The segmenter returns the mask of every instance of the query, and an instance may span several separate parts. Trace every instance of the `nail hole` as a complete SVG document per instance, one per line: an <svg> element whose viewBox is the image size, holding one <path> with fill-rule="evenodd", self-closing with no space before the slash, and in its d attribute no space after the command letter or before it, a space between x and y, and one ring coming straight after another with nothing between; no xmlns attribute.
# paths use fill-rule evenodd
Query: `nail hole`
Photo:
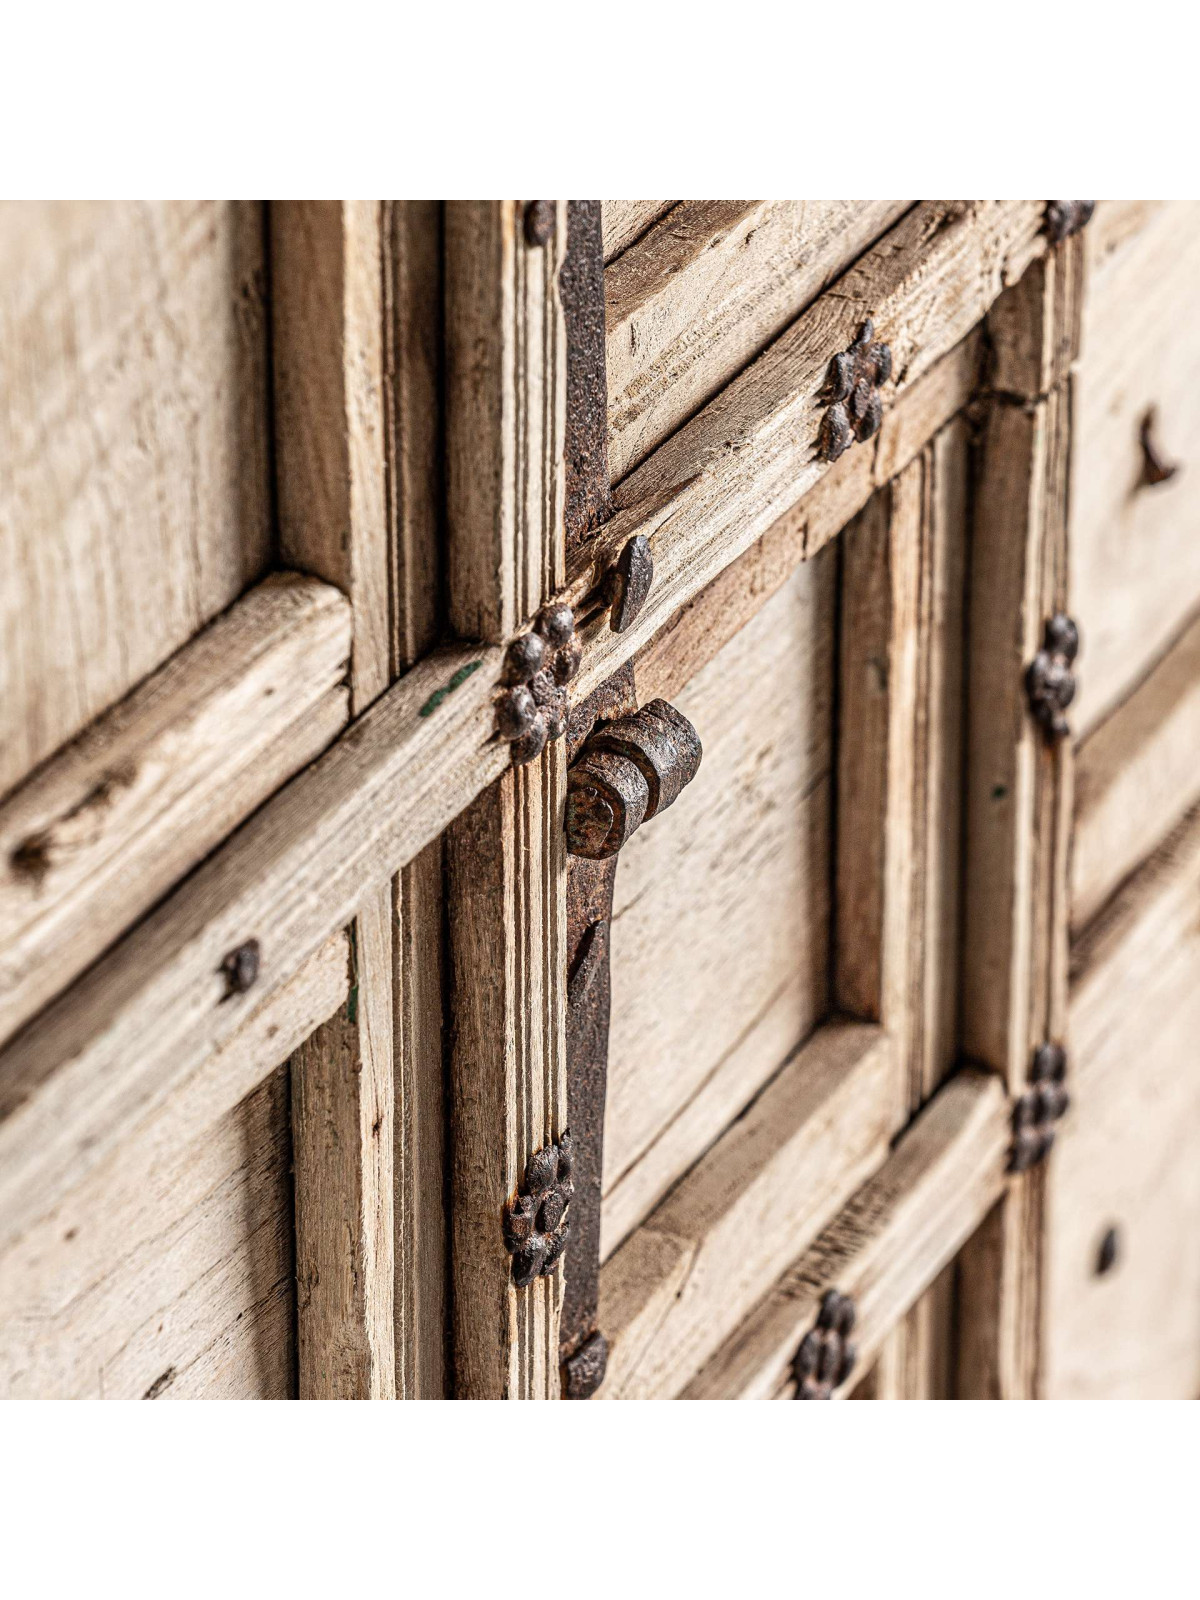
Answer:
<svg viewBox="0 0 1200 1600"><path fill-rule="evenodd" d="M1117 1263L1119 1252L1119 1237L1116 1227L1109 1227L1104 1235L1097 1252L1095 1270L1096 1276L1103 1276L1110 1272Z"/></svg>

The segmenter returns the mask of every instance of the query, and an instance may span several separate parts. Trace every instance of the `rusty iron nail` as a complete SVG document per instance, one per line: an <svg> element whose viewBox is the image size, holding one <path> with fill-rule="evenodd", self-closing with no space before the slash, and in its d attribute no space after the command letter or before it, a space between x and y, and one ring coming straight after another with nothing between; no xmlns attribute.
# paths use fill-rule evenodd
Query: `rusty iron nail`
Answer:
<svg viewBox="0 0 1200 1600"><path fill-rule="evenodd" d="M524 214L524 233L527 244L533 247L544 247L554 236L556 231L557 213L556 202L549 200L536 200L527 203Z"/></svg>
<svg viewBox="0 0 1200 1600"><path fill-rule="evenodd" d="M1095 201L1071 200L1057 200L1048 202L1045 217L1045 231L1054 243L1059 243L1082 229L1090 221L1095 209Z"/></svg>
<svg viewBox="0 0 1200 1600"><path fill-rule="evenodd" d="M1110 1226L1106 1232L1098 1249L1095 1266L1095 1272L1097 1276L1104 1276L1113 1268L1117 1261L1119 1252L1119 1236L1116 1227Z"/></svg>
<svg viewBox="0 0 1200 1600"><path fill-rule="evenodd" d="M225 999L249 990L258 976L260 965L260 947L258 939L251 939L225 956L219 969L225 979L226 987Z"/></svg>
<svg viewBox="0 0 1200 1600"><path fill-rule="evenodd" d="M643 608L653 580L654 566L650 544L645 535L637 535L626 542L607 579L607 591L611 602L610 629L618 633L626 631L636 619Z"/></svg>
<svg viewBox="0 0 1200 1600"><path fill-rule="evenodd" d="M1168 461L1163 455L1154 437L1157 414L1155 407L1150 407L1143 419L1140 431L1140 438L1143 455L1142 485L1151 486L1170 481L1179 471L1178 464Z"/></svg>
<svg viewBox="0 0 1200 1600"><path fill-rule="evenodd" d="M606 1371L608 1355L607 1341L601 1332L597 1331L592 1333L564 1363L562 1389L564 1399L583 1400L590 1398L602 1384Z"/></svg>

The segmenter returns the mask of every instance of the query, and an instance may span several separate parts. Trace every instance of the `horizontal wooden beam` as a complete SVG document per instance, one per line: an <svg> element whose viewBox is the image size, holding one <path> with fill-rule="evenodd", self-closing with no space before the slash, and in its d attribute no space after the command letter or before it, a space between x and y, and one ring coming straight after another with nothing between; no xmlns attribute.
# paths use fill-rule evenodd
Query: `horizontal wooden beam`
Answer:
<svg viewBox="0 0 1200 1600"><path fill-rule="evenodd" d="M349 606L337 589L297 574L276 574L257 586L132 694L30 778L0 806L0 1040L8 1037L79 973L262 802L324 749L348 721Z"/></svg>
<svg viewBox="0 0 1200 1600"><path fill-rule="evenodd" d="M602 212L602 246L605 263L609 262L629 246L677 203L671 200L606 200L601 202Z"/></svg>
<svg viewBox="0 0 1200 1600"><path fill-rule="evenodd" d="M613 480L619 480L746 365L861 252L870 246L909 207L906 201L683 200L618 257L605 272L609 453Z"/></svg>
<svg viewBox="0 0 1200 1600"><path fill-rule="evenodd" d="M874 1026L837 1020L825 1025L796 1054L640 1228L623 1243L601 1270L598 1325L609 1344L608 1373L597 1399L668 1398L676 1395L749 1311L794 1253L808 1242L885 1155L891 1127L895 1065L894 1045Z"/></svg>
<svg viewBox="0 0 1200 1600"><path fill-rule="evenodd" d="M833 1288L855 1301L857 1362L850 1377L857 1382L891 1331L983 1219L1004 1189L1010 1109L999 1076L964 1068L938 1093L880 1168L778 1282L684 1392L684 1398L782 1398L794 1391L791 1364L801 1340L814 1324L824 1293Z"/></svg>

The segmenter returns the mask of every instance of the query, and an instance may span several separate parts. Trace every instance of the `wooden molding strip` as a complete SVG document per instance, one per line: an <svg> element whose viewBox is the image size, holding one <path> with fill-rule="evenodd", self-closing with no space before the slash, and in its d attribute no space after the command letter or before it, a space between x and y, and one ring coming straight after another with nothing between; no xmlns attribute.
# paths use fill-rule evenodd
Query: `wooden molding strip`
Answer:
<svg viewBox="0 0 1200 1600"><path fill-rule="evenodd" d="M601 202L603 255L606 264L627 248L677 203L671 200L607 200Z"/></svg>
<svg viewBox="0 0 1200 1600"><path fill-rule="evenodd" d="M796 1250L812 1238L887 1153L896 1065L894 1047L877 1027L837 1019L823 1026L789 1061L753 1103L601 1269L598 1324L609 1345L608 1373L597 1399L664 1398L675 1396L751 1309Z"/></svg>
<svg viewBox="0 0 1200 1600"><path fill-rule="evenodd" d="M683 1398L744 1399L788 1397L795 1389L790 1366L801 1339L814 1323L824 1292L833 1288L855 1300L857 1361L852 1377L857 1382L896 1325L984 1218L1004 1189L1006 1156L1010 1135L1008 1102L998 1076L964 1068L946 1084L899 1142L893 1153L778 1282L683 1392Z"/></svg>
<svg viewBox="0 0 1200 1600"><path fill-rule="evenodd" d="M737 373L846 267L904 213L910 202L884 201L683 200L606 269L609 450L613 480L623 477Z"/></svg>
<svg viewBox="0 0 1200 1600"><path fill-rule="evenodd" d="M277 574L257 586L140 687L16 790L0 808L0 1040L7 1037L72 980L265 799L329 745L348 720L349 605L333 587L296 574Z"/></svg>

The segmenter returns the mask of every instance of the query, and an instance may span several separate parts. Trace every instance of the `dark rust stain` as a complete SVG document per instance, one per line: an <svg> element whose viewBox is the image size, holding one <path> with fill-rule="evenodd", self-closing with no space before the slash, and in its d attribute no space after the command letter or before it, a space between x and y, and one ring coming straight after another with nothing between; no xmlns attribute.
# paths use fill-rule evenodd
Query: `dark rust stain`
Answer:
<svg viewBox="0 0 1200 1600"><path fill-rule="evenodd" d="M599 1268L601 1189L610 1005L609 933L617 859L592 860L571 856L567 868L567 996L566 1041L568 1119L575 1144L575 1188L571 1242L560 1329L563 1394L590 1382L592 1393L602 1378L607 1349L596 1329ZM636 709L633 666L628 663L571 712L567 735L568 759L577 756L598 722L618 720ZM584 1352L594 1338L599 1340L585 1359Z"/></svg>
<svg viewBox="0 0 1200 1600"><path fill-rule="evenodd" d="M834 462L854 443L866 441L877 432L882 421L881 387L889 380L892 370L892 357L889 345L874 340L874 323L868 317L848 350L833 357L823 395L827 408L818 434L818 453L825 461Z"/></svg>
<svg viewBox="0 0 1200 1600"><path fill-rule="evenodd" d="M608 401L605 350L605 311L600 201L569 201L567 249L558 278L567 338L565 445L565 526L568 555L577 550L613 514L607 451Z"/></svg>
<svg viewBox="0 0 1200 1600"><path fill-rule="evenodd" d="M225 978L226 990L223 1000L248 991L256 980L260 969L260 947L258 939L252 939L225 955L219 970Z"/></svg>
<svg viewBox="0 0 1200 1600"><path fill-rule="evenodd" d="M607 576L606 597L611 605L610 626L613 632L624 632L630 627L642 610L652 584L654 568L650 544L645 535L636 535L625 544L617 561Z"/></svg>
<svg viewBox="0 0 1200 1600"><path fill-rule="evenodd" d="M1179 470L1178 464L1168 461L1159 447L1155 437L1157 417L1156 409L1152 407L1143 419L1140 430L1140 440L1143 457L1141 484L1151 486L1167 482L1174 478Z"/></svg>
<svg viewBox="0 0 1200 1600"><path fill-rule="evenodd" d="M850 1340L856 1317L855 1305L850 1297L830 1288L823 1297L816 1324L803 1339L793 1359L793 1373L797 1387L795 1398L799 1400L830 1400L834 1390L846 1382L855 1364L857 1347Z"/></svg>
<svg viewBox="0 0 1200 1600"><path fill-rule="evenodd" d="M1070 729L1064 714L1076 695L1076 681L1071 668L1078 652L1080 642L1078 629L1072 618L1058 612L1046 622L1042 647L1026 671L1026 687L1031 711L1049 743L1057 743L1068 735Z"/></svg>
<svg viewBox="0 0 1200 1600"><path fill-rule="evenodd" d="M504 1245L512 1257L512 1276L515 1287L524 1288L537 1277L552 1273L567 1244L571 1223L569 1208L574 1194L573 1173L573 1142L570 1132L564 1132L557 1143L548 1144L529 1158L521 1187L506 1207L503 1220Z"/></svg>
<svg viewBox="0 0 1200 1600"><path fill-rule="evenodd" d="M1060 1044L1047 1041L1035 1052L1030 1072L1030 1088L1016 1099L1012 1112L1013 1141L1009 1161L1009 1172L1022 1173L1042 1161L1049 1152L1054 1142L1056 1124L1069 1109L1070 1099L1064 1083L1067 1065L1065 1052Z"/></svg>
<svg viewBox="0 0 1200 1600"><path fill-rule="evenodd" d="M1096 1256L1095 1270L1096 1276L1104 1276L1116 1265L1119 1253L1119 1237L1117 1228L1110 1226L1103 1237Z"/></svg>
<svg viewBox="0 0 1200 1600"><path fill-rule="evenodd" d="M496 730L499 737L511 743L513 763L519 766L535 759L549 742L564 736L568 718L567 685L578 672L582 654L570 606L551 602L537 615L533 631L514 640L507 649L503 675L505 687L496 704Z"/></svg>
<svg viewBox="0 0 1200 1600"><path fill-rule="evenodd" d="M557 210L556 203L550 200L536 200L527 202L524 213L524 233L527 244L536 248L543 247L551 241L555 235Z"/></svg>
<svg viewBox="0 0 1200 1600"><path fill-rule="evenodd" d="M634 715L598 728L569 772L566 817L568 848L572 855L600 861L616 853L641 823L669 807L698 771L703 754L700 739L688 719L662 699L651 701Z"/></svg>
<svg viewBox="0 0 1200 1600"><path fill-rule="evenodd" d="M1095 209L1095 201L1071 200L1055 200L1047 203L1045 218L1045 232L1056 245L1079 231L1090 221Z"/></svg>

